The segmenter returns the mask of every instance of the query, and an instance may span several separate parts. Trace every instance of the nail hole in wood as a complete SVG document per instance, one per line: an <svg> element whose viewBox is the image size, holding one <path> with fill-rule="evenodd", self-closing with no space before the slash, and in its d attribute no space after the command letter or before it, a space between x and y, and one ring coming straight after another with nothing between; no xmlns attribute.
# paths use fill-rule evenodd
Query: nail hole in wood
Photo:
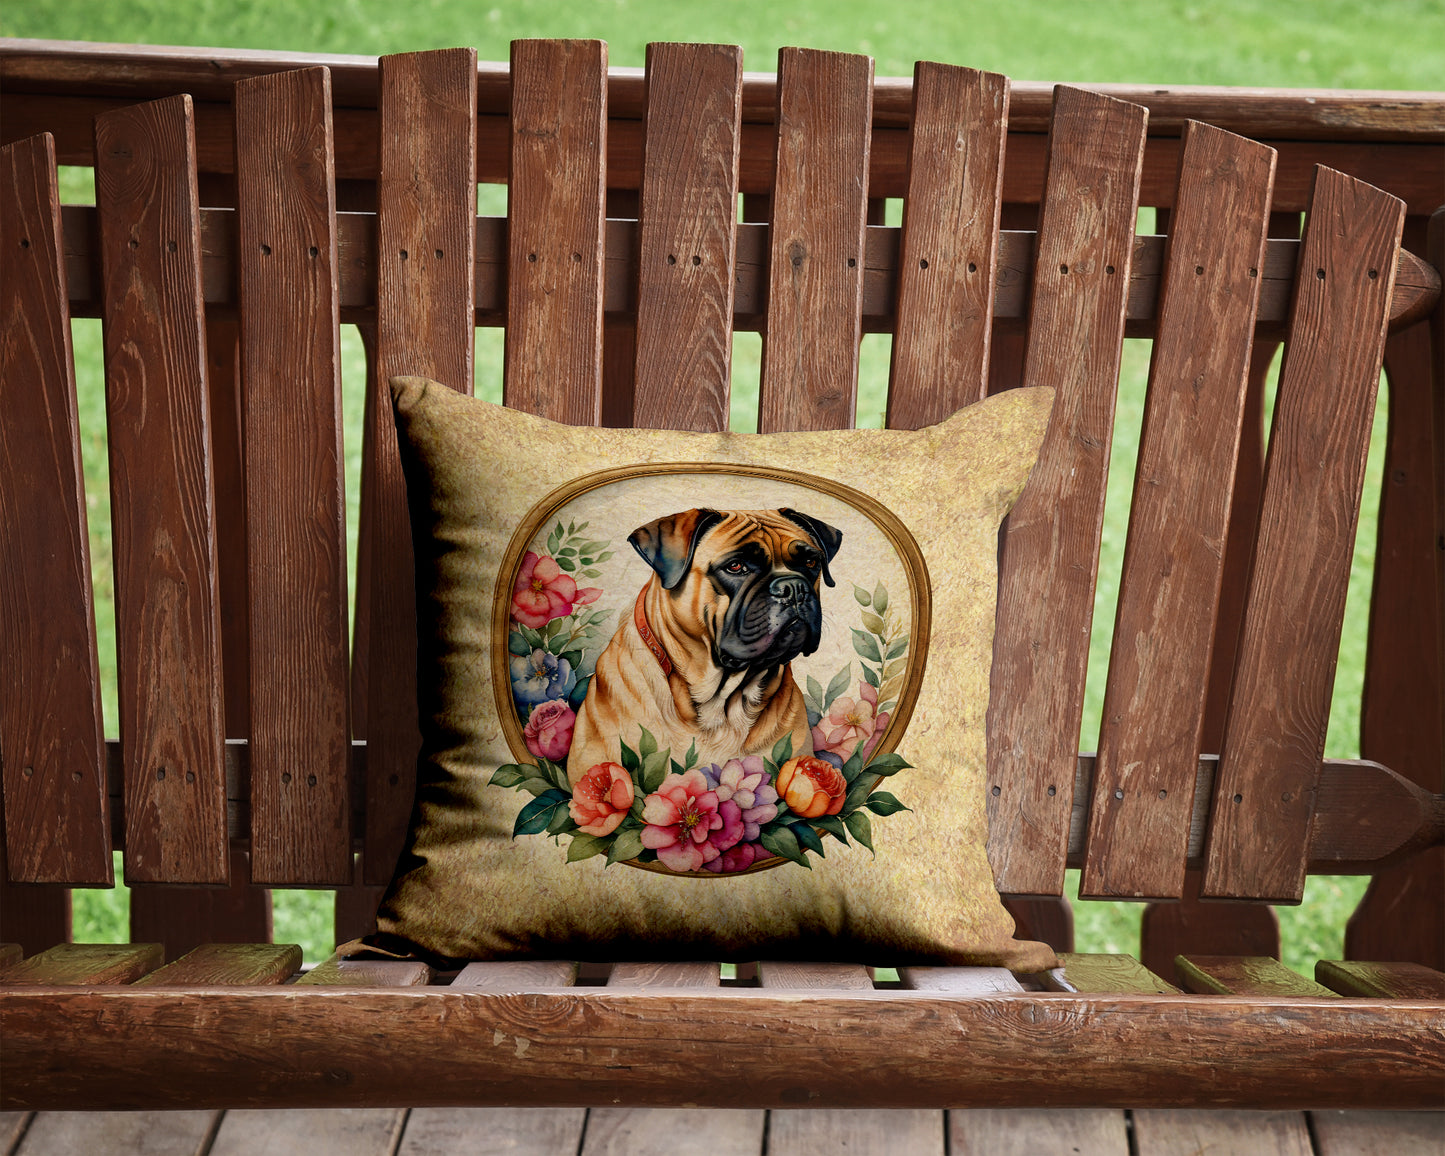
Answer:
<svg viewBox="0 0 1445 1156"><path fill-rule="evenodd" d="M314 774L309 774L307 780L308 785L314 787L317 783L317 776Z"/></svg>
<svg viewBox="0 0 1445 1156"><path fill-rule="evenodd" d="M582 259L580 252L572 252L572 258L573 262L580 263Z"/></svg>
<svg viewBox="0 0 1445 1156"><path fill-rule="evenodd" d="M969 262L967 266L967 271L970 273L976 273L977 267L974 262Z"/></svg>
<svg viewBox="0 0 1445 1156"><path fill-rule="evenodd" d="M1258 276L1258 272L1257 268L1250 268L1248 274L1251 278L1255 278Z"/></svg>
<svg viewBox="0 0 1445 1156"><path fill-rule="evenodd" d="M289 772L283 772L281 776L281 780L283 784L290 784L292 777Z"/></svg>
<svg viewBox="0 0 1445 1156"><path fill-rule="evenodd" d="M78 771L74 771L71 776L72 780L77 783L81 782L83 778L82 772Z"/></svg>
<svg viewBox="0 0 1445 1156"><path fill-rule="evenodd" d="M537 255L534 253L529 253L527 258L528 262L533 263L537 262Z"/></svg>
<svg viewBox="0 0 1445 1156"><path fill-rule="evenodd" d="M264 243L259 246L261 254L264 256L270 256L272 251L270 246Z"/></svg>
<svg viewBox="0 0 1445 1156"><path fill-rule="evenodd" d="M1379 274L1377 269L1370 269L1368 272L1369 279L1373 280L1377 279Z"/></svg>
<svg viewBox="0 0 1445 1156"><path fill-rule="evenodd" d="M193 771L187 771L185 777L187 783L195 783L195 775Z"/></svg>
<svg viewBox="0 0 1445 1156"><path fill-rule="evenodd" d="M434 252L434 259L438 261L442 260L444 256L443 249L435 249Z"/></svg>
<svg viewBox="0 0 1445 1156"><path fill-rule="evenodd" d="M177 243L173 240L169 240L167 243L167 251L174 254L177 250Z"/></svg>
<svg viewBox="0 0 1445 1156"><path fill-rule="evenodd" d="M692 258L692 263L694 267L700 266L702 262L701 256L695 254Z"/></svg>
<svg viewBox="0 0 1445 1156"><path fill-rule="evenodd" d="M319 255L319 248L314 245L308 248L308 255L314 259Z"/></svg>
<svg viewBox="0 0 1445 1156"><path fill-rule="evenodd" d="M1160 789L1158 792L1158 797L1162 800L1167 798L1168 793L1166 789Z"/></svg>
<svg viewBox="0 0 1445 1156"><path fill-rule="evenodd" d="M1233 802L1237 804L1242 803L1242 794L1235 794L1233 797Z"/></svg>
<svg viewBox="0 0 1445 1156"><path fill-rule="evenodd" d="M1047 793L1049 797L1055 797L1057 792L1056 786L1051 785L1047 789Z"/></svg>
<svg viewBox="0 0 1445 1156"><path fill-rule="evenodd" d="M671 266L677 264L677 259L675 255L669 254L667 258L667 263Z"/></svg>
<svg viewBox="0 0 1445 1156"><path fill-rule="evenodd" d="M991 789L991 792L994 797L998 797L1001 793L1001 789L998 785L994 785Z"/></svg>
<svg viewBox="0 0 1445 1156"><path fill-rule="evenodd" d="M1061 274L1067 275L1069 271L1069 268L1067 264L1060 264L1060 270Z"/></svg>
<svg viewBox="0 0 1445 1156"><path fill-rule="evenodd" d="M157 781L163 781L166 777L166 767L161 767L157 769L156 775Z"/></svg>
<svg viewBox="0 0 1445 1156"><path fill-rule="evenodd" d="M131 238L128 242L128 247L132 250L138 249L138 242L135 238Z"/></svg>
<svg viewBox="0 0 1445 1156"><path fill-rule="evenodd" d="M857 264L856 258L850 257L847 262L849 268L855 268Z"/></svg>
<svg viewBox="0 0 1445 1156"><path fill-rule="evenodd" d="M1325 280L1326 275L1324 269L1321 268L1316 270L1316 278L1321 281Z"/></svg>
<svg viewBox="0 0 1445 1156"><path fill-rule="evenodd" d="M389 785L394 786L399 785L399 775L394 773L389 776Z"/></svg>
<svg viewBox="0 0 1445 1156"><path fill-rule="evenodd" d="M1122 789L1115 788L1117 789L1114 792L1114 798L1117 800L1122 800L1124 797L1124 793Z"/></svg>
<svg viewBox="0 0 1445 1156"><path fill-rule="evenodd" d="M1195 271L1196 276L1202 276L1204 271L1203 266L1197 265L1196 264Z"/></svg>
<svg viewBox="0 0 1445 1156"><path fill-rule="evenodd" d="M920 269L928 269L928 263L927 259L920 259L919 264Z"/></svg>
<svg viewBox="0 0 1445 1156"><path fill-rule="evenodd" d="M21 238L20 244L22 249L28 249L30 246L30 242L28 238Z"/></svg>
<svg viewBox="0 0 1445 1156"><path fill-rule="evenodd" d="M409 260L409 252L403 248L400 252L400 259L404 261Z"/></svg>
<svg viewBox="0 0 1445 1156"><path fill-rule="evenodd" d="M33 777L34 770L33 766L26 766L23 770L23 777L28 778Z"/></svg>
<svg viewBox="0 0 1445 1156"><path fill-rule="evenodd" d="M1107 265L1105 268L1106 275L1114 275L1116 271L1115 266L1111 265Z"/></svg>

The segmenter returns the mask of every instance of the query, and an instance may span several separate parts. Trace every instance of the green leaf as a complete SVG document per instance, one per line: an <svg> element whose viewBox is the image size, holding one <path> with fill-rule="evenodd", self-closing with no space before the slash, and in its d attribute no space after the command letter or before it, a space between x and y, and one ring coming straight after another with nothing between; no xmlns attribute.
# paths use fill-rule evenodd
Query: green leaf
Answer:
<svg viewBox="0 0 1445 1156"><path fill-rule="evenodd" d="M856 811L846 817L845 821L850 832L856 840L873 853L874 849L871 841L871 822L866 812Z"/></svg>
<svg viewBox="0 0 1445 1156"><path fill-rule="evenodd" d="M883 619L877 614L865 611L861 615L861 619L865 627L874 634L879 635L883 634L885 627Z"/></svg>
<svg viewBox="0 0 1445 1156"><path fill-rule="evenodd" d="M585 567L590 567L594 565L595 559L589 556L584 556L579 559L581 565Z"/></svg>
<svg viewBox="0 0 1445 1156"><path fill-rule="evenodd" d="M559 556L555 559L560 568L571 573L576 570L576 562L571 558Z"/></svg>
<svg viewBox="0 0 1445 1156"><path fill-rule="evenodd" d="M601 572L595 569L589 568L580 572L580 577L591 578L599 577Z"/></svg>
<svg viewBox="0 0 1445 1156"><path fill-rule="evenodd" d="M684 765L685 770L690 770L698 764L699 759L699 755L697 751L695 739L693 739L686 754Z"/></svg>
<svg viewBox="0 0 1445 1156"><path fill-rule="evenodd" d="M812 820L813 825L821 828L846 845L849 841L846 827L842 819L835 815L826 815Z"/></svg>
<svg viewBox="0 0 1445 1156"><path fill-rule="evenodd" d="M885 776L894 775L897 771L913 766L909 762L896 752L888 752L878 756L869 762L866 769L870 772Z"/></svg>
<svg viewBox="0 0 1445 1156"><path fill-rule="evenodd" d="M554 786L570 795L570 783L567 776L565 767L555 763L543 757L539 757L537 765L543 775L550 779Z"/></svg>
<svg viewBox="0 0 1445 1156"><path fill-rule="evenodd" d="M535 774L521 781L518 785L518 789L526 790L535 797L539 796L558 789L551 780Z"/></svg>
<svg viewBox="0 0 1445 1156"><path fill-rule="evenodd" d="M669 763L670 773L680 776L685 774L687 770L684 766L675 759L671 759Z"/></svg>
<svg viewBox="0 0 1445 1156"><path fill-rule="evenodd" d="M788 859L811 869L811 865L799 845L797 838L790 827L765 829L760 833L760 841L765 848L774 854Z"/></svg>
<svg viewBox="0 0 1445 1156"><path fill-rule="evenodd" d="M886 612L889 602L887 591L880 579L876 586L873 595L873 603L874 607L879 614Z"/></svg>
<svg viewBox="0 0 1445 1156"><path fill-rule="evenodd" d="M809 824L807 819L791 825L789 829L801 846L821 856L825 855L822 840Z"/></svg>
<svg viewBox="0 0 1445 1156"><path fill-rule="evenodd" d="M792 757L792 734L785 734L773 747L770 756L771 760L780 766Z"/></svg>
<svg viewBox="0 0 1445 1156"><path fill-rule="evenodd" d="M865 665L862 668L865 681L876 690L879 686L881 681L877 672L872 668Z"/></svg>
<svg viewBox="0 0 1445 1156"><path fill-rule="evenodd" d="M606 562L614 557L614 552L610 551L605 551L595 559L598 564Z"/></svg>
<svg viewBox="0 0 1445 1156"><path fill-rule="evenodd" d="M569 806L561 805L554 810L546 828L548 835L555 835L577 831L577 824L571 815Z"/></svg>
<svg viewBox="0 0 1445 1156"><path fill-rule="evenodd" d="M569 623L565 617L560 617L550 620L541 631L542 637L547 640L553 639L560 633L569 628Z"/></svg>
<svg viewBox="0 0 1445 1156"><path fill-rule="evenodd" d="M607 853L607 864L611 864L636 858L643 853L645 849L642 843L640 829L618 829Z"/></svg>
<svg viewBox="0 0 1445 1156"><path fill-rule="evenodd" d="M575 670L580 666L583 658L583 652L578 649L570 649L559 656L566 659L571 667Z"/></svg>
<svg viewBox="0 0 1445 1156"><path fill-rule="evenodd" d="M590 521L585 521L576 525L574 529L569 532L573 533L580 533L586 529L590 525Z"/></svg>
<svg viewBox="0 0 1445 1156"><path fill-rule="evenodd" d="M868 591L854 583L853 588L854 596L856 600L861 606L866 607L871 606L871 597Z"/></svg>
<svg viewBox="0 0 1445 1156"><path fill-rule="evenodd" d="M580 832L573 836L568 848L566 859L567 863L578 862L608 851L613 840L612 837L602 837Z"/></svg>
<svg viewBox="0 0 1445 1156"><path fill-rule="evenodd" d="M569 536L575 534L576 530L575 522L569 522L567 530L567 533Z"/></svg>
<svg viewBox="0 0 1445 1156"><path fill-rule="evenodd" d="M498 767L489 780L489 785L510 788L516 787L527 777L532 770L530 766L518 764L505 764Z"/></svg>
<svg viewBox="0 0 1445 1156"><path fill-rule="evenodd" d="M642 760L641 778L644 791L650 794L656 791L661 786L667 775L670 756L670 750L655 751Z"/></svg>
<svg viewBox="0 0 1445 1156"><path fill-rule="evenodd" d="M851 664L847 664L838 672L830 682L822 701L822 710L824 713L849 685L851 678Z"/></svg>
<svg viewBox="0 0 1445 1156"><path fill-rule="evenodd" d="M847 780L851 783L862 770L864 765L861 743L854 750L842 767L842 772Z"/></svg>
<svg viewBox="0 0 1445 1156"><path fill-rule="evenodd" d="M636 753L624 742L620 742L620 757L623 768L635 777L640 767L640 762Z"/></svg>
<svg viewBox="0 0 1445 1156"><path fill-rule="evenodd" d="M580 552L585 554L594 555L600 551L605 550L609 543L605 541L588 541L579 548Z"/></svg>
<svg viewBox="0 0 1445 1156"><path fill-rule="evenodd" d="M563 528L562 524L559 520L556 524L554 532L559 538L565 537L567 533Z"/></svg>
<svg viewBox="0 0 1445 1156"><path fill-rule="evenodd" d="M568 696L568 705L575 711L579 710L585 699L592 677L591 672L580 675L573 689Z"/></svg>
<svg viewBox="0 0 1445 1156"><path fill-rule="evenodd" d="M553 554L559 546L563 536L560 525L548 536L546 543L546 550L548 554Z"/></svg>
<svg viewBox="0 0 1445 1156"><path fill-rule="evenodd" d="M537 834L547 830L557 810L561 808L565 811L568 800L568 796L557 790L550 790L537 797L521 809L514 824L513 838L529 834Z"/></svg>
<svg viewBox="0 0 1445 1156"><path fill-rule="evenodd" d="M842 810L845 814L856 810L863 805L878 781L874 776L865 773L860 775L850 783L849 789Z"/></svg>
<svg viewBox="0 0 1445 1156"><path fill-rule="evenodd" d="M517 628L532 649L545 649L545 641L542 636L535 630L524 625L518 625Z"/></svg>
<svg viewBox="0 0 1445 1156"><path fill-rule="evenodd" d="M568 546L559 550L557 555L559 562L561 557L573 557L577 555L578 551L576 547Z"/></svg>
<svg viewBox="0 0 1445 1156"><path fill-rule="evenodd" d="M649 756L655 753L658 749L655 737L644 727L639 727L640 735L637 751L640 758L644 760Z"/></svg>
<svg viewBox="0 0 1445 1156"><path fill-rule="evenodd" d="M890 660L895 659L905 654L908 648L909 636L905 633L891 644L885 654L885 659Z"/></svg>
<svg viewBox="0 0 1445 1156"><path fill-rule="evenodd" d="M864 805L875 814L886 816L902 811L912 810L903 804L888 792L875 792L868 797Z"/></svg>
<svg viewBox="0 0 1445 1156"><path fill-rule="evenodd" d="M907 664L906 659L897 659L887 663L882 670L882 679L887 680L894 678L903 672L906 668Z"/></svg>
<svg viewBox="0 0 1445 1156"><path fill-rule="evenodd" d="M816 678L809 674L806 679L806 691L808 696L817 703L821 704L824 700L825 693L823 688Z"/></svg>
<svg viewBox="0 0 1445 1156"><path fill-rule="evenodd" d="M508 642L508 648L511 655L526 657L531 654L532 648L518 630L509 631Z"/></svg>
<svg viewBox="0 0 1445 1156"><path fill-rule="evenodd" d="M855 651L862 657L873 662L882 662L882 657L874 637L869 633L853 628L852 632Z"/></svg>

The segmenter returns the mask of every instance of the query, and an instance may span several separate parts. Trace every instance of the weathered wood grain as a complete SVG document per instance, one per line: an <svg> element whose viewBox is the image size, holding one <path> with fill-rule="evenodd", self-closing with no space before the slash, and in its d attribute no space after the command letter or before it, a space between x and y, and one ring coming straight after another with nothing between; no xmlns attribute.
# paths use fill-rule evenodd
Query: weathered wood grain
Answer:
<svg viewBox="0 0 1445 1156"><path fill-rule="evenodd" d="M1389 1112L1326 1110L1316 1110L1309 1113L1317 1156L1439 1156L1445 1149L1445 1112Z"/></svg>
<svg viewBox="0 0 1445 1156"><path fill-rule="evenodd" d="M1274 151L1202 124L1190 124L1184 135L1177 202L1171 218L1159 312L1099 738L1088 848L1079 894L1084 898L1181 897L1184 887L1187 829L1204 721L1211 641L1218 605L1236 462L1244 413L1260 269L1264 262Z"/></svg>
<svg viewBox="0 0 1445 1156"><path fill-rule="evenodd" d="M1079 1156L1130 1156L1126 1118L1122 1110L1090 1109L982 1109L951 1110L948 1114L950 1152L957 1156L1035 1156L1042 1153L1067 1153Z"/></svg>
<svg viewBox="0 0 1445 1156"><path fill-rule="evenodd" d="M986 995L996 992L1015 992L1024 990L1010 972L1002 968L976 967L920 967L900 967L899 976L904 988L911 990L977 995Z"/></svg>
<svg viewBox="0 0 1445 1156"><path fill-rule="evenodd" d="M1054 413L1029 485L1009 516L1004 545L988 726L991 741L987 774L991 861L1000 890L1025 894L1057 894L1061 891L1103 509L1147 112L1141 108L1062 85L1057 92L1050 142L1048 183L1040 216L1023 384L1055 387Z"/></svg>
<svg viewBox="0 0 1445 1156"><path fill-rule="evenodd" d="M476 962L466 965L451 982L453 988L473 987L494 990L529 991L539 987L571 987L577 978L578 964L572 961L520 960L514 961Z"/></svg>
<svg viewBox="0 0 1445 1156"><path fill-rule="evenodd" d="M701 988L716 987L721 983L718 964L699 962L677 963L632 962L618 962L613 965L606 985L610 987L636 988L679 987Z"/></svg>
<svg viewBox="0 0 1445 1156"><path fill-rule="evenodd" d="M720 431L728 427L737 211L737 183L743 51L727 45L651 45L647 49L647 105L636 268L637 329L632 420L637 427Z"/></svg>
<svg viewBox="0 0 1445 1156"><path fill-rule="evenodd" d="M329 77L315 70L279 74L238 83L235 108L239 207L237 213L244 399L250 619L252 878L268 884L347 883L351 876L350 840L347 619L334 202Z"/></svg>
<svg viewBox="0 0 1445 1156"><path fill-rule="evenodd" d="M380 65L381 134L377 224L377 329L374 374L368 382L363 469L363 505L368 517L368 563L366 855L362 864L365 884L389 883L404 841L414 796L416 761L421 742L417 719L415 582L409 516L388 382L395 375L425 375L468 395L472 391L476 181L476 52L471 48L382 57Z"/></svg>
<svg viewBox="0 0 1445 1156"><path fill-rule="evenodd" d="M47 135L8 144L0 152L0 249L6 274L0 284L0 443L0 649L12 671L25 672L0 700L0 749L4 750L5 840L10 880L27 883L61 882L112 885L113 876L104 775L104 752L84 486L80 460L74 376L53 142Z"/></svg>
<svg viewBox="0 0 1445 1156"><path fill-rule="evenodd" d="M758 963L758 979L760 987L784 990L846 991L873 991L873 982L866 967L852 964L818 963L795 961L764 961Z"/></svg>
<svg viewBox="0 0 1445 1156"><path fill-rule="evenodd" d="M505 349L504 398L506 405L570 424L596 425L600 417L604 255L605 161L607 142L606 45L599 41L532 41L514 41L511 59L511 145L508 195L507 326Z"/></svg>
<svg viewBox="0 0 1445 1156"><path fill-rule="evenodd" d="M1131 956L1120 954L1082 953L1062 953L1060 957L1068 990L1083 993L1176 993L1180 989L1162 979Z"/></svg>
<svg viewBox="0 0 1445 1156"><path fill-rule="evenodd" d="M1271 957L1211 956L1181 956L1176 961L1176 969L1185 990L1198 993L1327 996L1332 994L1328 989L1298 974Z"/></svg>
<svg viewBox="0 0 1445 1156"><path fill-rule="evenodd" d="M908 180L898 264L898 324L893 343L887 421L889 428L919 428L941 420L957 409L986 396L998 249L1004 151L1008 124L1009 80L1002 75L924 62L915 64L913 83L914 102Z"/></svg>
<svg viewBox="0 0 1445 1156"><path fill-rule="evenodd" d="M506 1153L512 1156L554 1156L579 1152L587 1114L583 1108L419 1108L409 1112L397 1156L456 1156L460 1153Z"/></svg>
<svg viewBox="0 0 1445 1156"><path fill-rule="evenodd" d="M943 1156L945 1149L945 1120L943 1111L911 1109L836 1109L775 1110L769 1114L767 1148L769 1156L809 1156L821 1152L844 1152L861 1156L887 1156L894 1153L907 1153L911 1156Z"/></svg>
<svg viewBox="0 0 1445 1156"><path fill-rule="evenodd" d="M302 958L300 946L293 944L207 944L194 949L183 956L136 981L138 986L187 986L271 984L283 982L300 969Z"/></svg>
<svg viewBox="0 0 1445 1156"><path fill-rule="evenodd" d="M108 984L128 984L164 963L161 944L81 944L67 943L52 947L0 971L0 985L57 986Z"/></svg>
<svg viewBox="0 0 1445 1156"><path fill-rule="evenodd" d="M1445 1000L1445 974L1423 965L1409 962L1372 962L1319 960L1315 969L1316 979L1325 986L1343 995L1369 996L1383 998Z"/></svg>
<svg viewBox="0 0 1445 1156"><path fill-rule="evenodd" d="M208 1156L248 1156L260 1152L304 1153L308 1156L392 1156L406 1122L406 1111L389 1108L364 1108L360 1109L252 1111L232 1110L225 1114Z"/></svg>
<svg viewBox="0 0 1445 1156"><path fill-rule="evenodd" d="M1340 174L1321 168L1301 253L1302 270L1292 310L1291 336L1281 373L1265 475L1260 525L1215 796L1202 895L1298 902L1302 894L1313 799L1323 747L1373 408L1384 344L1386 315L1405 209L1399 200Z"/></svg>
<svg viewBox="0 0 1445 1156"><path fill-rule="evenodd" d="M81 1153L109 1153L118 1156L204 1156L223 1115L218 1111L185 1111L101 1112L63 1111L37 1113L14 1156L69 1156Z"/></svg>
<svg viewBox="0 0 1445 1156"><path fill-rule="evenodd" d="M758 431L851 428L854 424L863 281L873 61L865 56L787 48L779 52L776 183L772 193L766 330L764 335L758 421Z"/></svg>
<svg viewBox="0 0 1445 1156"><path fill-rule="evenodd" d="M296 981L297 985L359 987L385 987L402 988L427 986L432 978L432 968L420 961L347 959L334 956L305 973Z"/></svg>
<svg viewBox="0 0 1445 1156"><path fill-rule="evenodd" d="M1137 1110L1132 1113L1135 1150L1138 1156L1176 1156L1181 1153L1227 1152L1234 1156L1313 1156L1305 1115L1301 1112L1230 1112L1180 1109L1176 1110Z"/></svg>
<svg viewBox="0 0 1445 1156"><path fill-rule="evenodd" d="M585 1138L580 1148L580 1156L638 1156L643 1153L665 1152L678 1156L755 1156L764 1151L764 1139L768 1114L761 1110L684 1108L635 1109L596 1107L587 1112Z"/></svg>
<svg viewBox="0 0 1445 1156"><path fill-rule="evenodd" d="M126 775L126 878L139 882L226 883L230 867L226 834L224 752L225 729L213 478L210 461L207 363L200 269L199 209L190 98L180 96L107 114L96 121L96 195L104 273L104 330L120 726Z"/></svg>

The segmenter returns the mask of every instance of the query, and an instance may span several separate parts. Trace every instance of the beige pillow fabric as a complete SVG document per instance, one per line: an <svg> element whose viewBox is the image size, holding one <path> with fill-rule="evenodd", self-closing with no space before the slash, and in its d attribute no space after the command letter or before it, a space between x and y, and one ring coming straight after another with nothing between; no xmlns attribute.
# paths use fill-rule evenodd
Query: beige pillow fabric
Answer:
<svg viewBox="0 0 1445 1156"><path fill-rule="evenodd" d="M925 430L741 435L568 427L488 404L417 377L392 380L416 544L422 753L412 833L379 915L379 941L447 960L537 955L579 958L783 958L988 964L1035 972L1056 964L1046 945L1014 939L985 858L984 753L999 524L1026 483L1050 414L1051 390L1010 390Z"/></svg>

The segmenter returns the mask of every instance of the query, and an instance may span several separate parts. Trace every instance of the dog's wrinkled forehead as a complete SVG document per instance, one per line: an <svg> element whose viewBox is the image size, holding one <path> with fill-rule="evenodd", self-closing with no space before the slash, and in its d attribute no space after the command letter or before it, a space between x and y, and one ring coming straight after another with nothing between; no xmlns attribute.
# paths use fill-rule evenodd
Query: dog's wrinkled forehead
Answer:
<svg viewBox="0 0 1445 1156"><path fill-rule="evenodd" d="M786 560L800 542L817 549L822 556L825 582L834 585L826 565L835 556L842 537L841 532L818 519L791 509L726 511L703 508L684 511L649 523L635 530L627 539L658 574L665 589L674 589L690 569L704 567L713 559L746 544L764 550L772 561Z"/></svg>

